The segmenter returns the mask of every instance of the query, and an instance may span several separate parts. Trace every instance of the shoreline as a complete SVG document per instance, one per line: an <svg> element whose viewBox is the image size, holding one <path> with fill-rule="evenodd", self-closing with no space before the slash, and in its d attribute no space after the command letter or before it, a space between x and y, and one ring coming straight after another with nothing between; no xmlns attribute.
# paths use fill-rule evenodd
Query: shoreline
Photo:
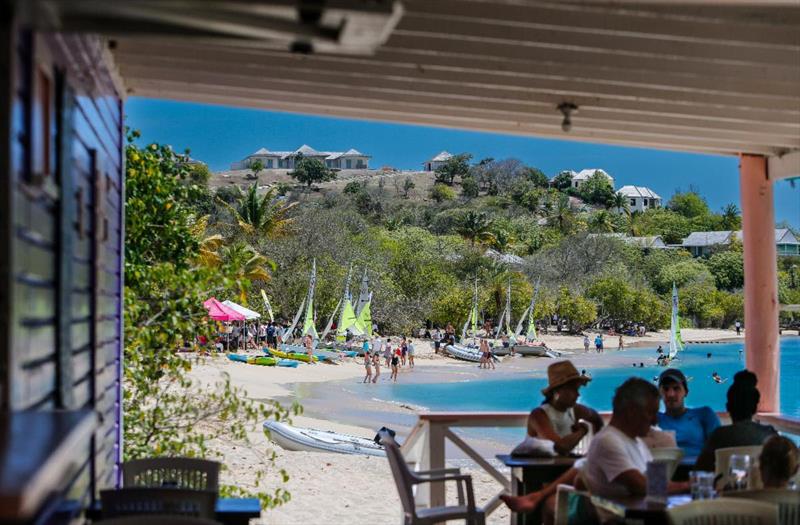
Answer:
<svg viewBox="0 0 800 525"><path fill-rule="evenodd" d="M274 509L263 511L260 524L302 525L318 518L316 508L325 507L327 521L358 524L396 522L401 514L400 503L388 465L382 458L323 453L287 451L269 442L259 427L248 433L250 444L215 443L210 448L221 455L227 468L221 475L222 483L232 483L248 491L272 491L280 485L293 494L291 501ZM230 361L223 355L206 358L204 363L193 366L192 377L202 383L213 383L228 374L233 385L246 389L248 399L256 401L276 400L287 406L297 399L305 408L304 414L291 418L294 425L344 433L372 439L375 434L375 421L384 421L396 431L401 439L410 431L424 407L397 401L381 399L377 392L360 389L365 367L359 361L349 359L337 365L301 365L295 369L249 365ZM496 371L478 369L476 365L433 354L433 342L414 338L417 349L415 370L400 369L399 383L413 383L494 380L534 376L546 377L546 368L554 360L542 358L502 358ZM629 365L625 352L616 350L616 337L606 337L607 348L603 354L596 353L593 348L584 354L581 336L554 334L541 336L547 347L564 353L563 358L572 360L577 368L597 369ZM502 487L481 469L472 468L469 463L455 459L464 472L472 475L478 504L484 504ZM684 339L694 344L729 343L744 340L731 331L684 329ZM653 348L668 341L669 334L665 332L638 337L625 337L626 349ZM493 456L499 443L487 437L469 438L470 445ZM275 464L266 477L258 482L255 473L274 451ZM507 523L510 515L506 509L498 509L486 523ZM280 469L285 469L291 476L287 484L281 484ZM381 367L381 379L389 376L385 367ZM448 452L448 459L458 456Z"/></svg>

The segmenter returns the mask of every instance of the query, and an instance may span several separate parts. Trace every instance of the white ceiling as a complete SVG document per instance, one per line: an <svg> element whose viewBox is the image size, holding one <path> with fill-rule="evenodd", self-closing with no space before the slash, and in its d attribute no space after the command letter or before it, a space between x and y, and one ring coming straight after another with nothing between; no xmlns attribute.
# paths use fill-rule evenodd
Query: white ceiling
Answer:
<svg viewBox="0 0 800 525"><path fill-rule="evenodd" d="M752 153L775 155L800 150L800 1L772 1L751 8L743 1L698 0L682 5L654 1L636 2L489 0L403 0L404 16L387 41L374 56L298 55L264 42L164 36L111 36L114 57L130 95L224 104L294 112L449 127L525 135L723 154ZM561 131L562 114L555 108L565 101L579 106L569 133Z"/></svg>

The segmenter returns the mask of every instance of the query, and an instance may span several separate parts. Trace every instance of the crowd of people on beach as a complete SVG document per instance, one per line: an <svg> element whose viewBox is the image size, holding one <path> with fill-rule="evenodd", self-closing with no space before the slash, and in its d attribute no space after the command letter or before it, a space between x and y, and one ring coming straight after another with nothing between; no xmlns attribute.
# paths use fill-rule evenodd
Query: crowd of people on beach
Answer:
<svg viewBox="0 0 800 525"><path fill-rule="evenodd" d="M364 340L362 344L363 360L365 371L364 383L377 383L381 374L381 364L390 370L389 381L396 383L400 369L406 367L412 370L415 366L415 356L416 352L413 341L409 338L401 337L399 341L389 338L385 340L378 333L370 340Z"/></svg>
<svg viewBox="0 0 800 525"><path fill-rule="evenodd" d="M637 377L631 377L618 386L614 394L611 420L606 425L596 410L577 402L580 389L592 379L579 373L570 361L560 361L548 366L548 386L541 391L545 399L529 414L525 445L535 452L549 451L551 455L582 455L568 471L540 490L521 496L502 496L503 501L515 512L531 512L541 508L545 523L552 523L555 509L555 495L558 484L568 484L602 497L645 496L647 486L646 469L653 456L650 450L665 447L679 447L686 458L694 458L694 469L700 471L715 471L716 450L729 447L762 446L758 461L761 481L765 488L787 488L798 471L798 449L790 439L780 435L773 427L753 420L760 398L756 374L747 370L737 371L728 390L726 408L732 423L722 426L717 414L708 406L690 407L685 403L689 392L687 377L677 368L668 368L660 374L656 385ZM669 481L669 493L687 492L690 487L687 481ZM659 411L660 401L664 404L664 412ZM728 486L719 486L719 490L730 490Z"/></svg>

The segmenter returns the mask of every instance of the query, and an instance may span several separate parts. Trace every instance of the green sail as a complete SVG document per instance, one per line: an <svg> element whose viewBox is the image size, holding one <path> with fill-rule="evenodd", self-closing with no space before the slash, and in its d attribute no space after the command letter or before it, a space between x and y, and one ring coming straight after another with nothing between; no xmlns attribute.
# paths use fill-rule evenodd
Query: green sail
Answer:
<svg viewBox="0 0 800 525"><path fill-rule="evenodd" d="M371 301L367 301L362 307L361 311L356 321L356 325L365 336L371 337L372 335L371 303Z"/></svg>
<svg viewBox="0 0 800 525"><path fill-rule="evenodd" d="M346 300L342 309L341 320L340 324L337 328L337 334L343 336L348 328L353 332L360 331L357 325L357 319L350 299Z"/></svg>

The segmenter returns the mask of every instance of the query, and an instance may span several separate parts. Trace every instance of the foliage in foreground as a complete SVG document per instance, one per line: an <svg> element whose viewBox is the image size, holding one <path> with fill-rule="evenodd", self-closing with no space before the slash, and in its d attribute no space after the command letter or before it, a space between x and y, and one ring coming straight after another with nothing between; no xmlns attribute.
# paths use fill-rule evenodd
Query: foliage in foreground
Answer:
<svg viewBox="0 0 800 525"><path fill-rule="evenodd" d="M131 142L139 135L132 133L126 151L126 176L125 343L123 393L125 459L159 456L213 457L210 447L212 440L246 443L248 430L256 428L267 418L283 420L300 411L299 405L288 409L276 402L258 403L249 400L243 390L233 386L227 376L215 384L201 384L188 377L192 367L203 364L205 358L188 359L176 351L191 344L200 336L210 336L214 328L207 320L201 303L210 296L235 293L249 287L240 263L219 258L213 267L201 264L203 239L198 230L191 203L196 203L203 190L194 183L187 157L177 154L168 147L155 144L140 148ZM265 507L273 507L289 500L291 495L282 487L256 494ZM263 478L275 458L267 455L264 459L264 467L255 474L257 483ZM222 485L222 496L243 495L241 487ZM281 470L280 476L285 483L289 476Z"/></svg>

